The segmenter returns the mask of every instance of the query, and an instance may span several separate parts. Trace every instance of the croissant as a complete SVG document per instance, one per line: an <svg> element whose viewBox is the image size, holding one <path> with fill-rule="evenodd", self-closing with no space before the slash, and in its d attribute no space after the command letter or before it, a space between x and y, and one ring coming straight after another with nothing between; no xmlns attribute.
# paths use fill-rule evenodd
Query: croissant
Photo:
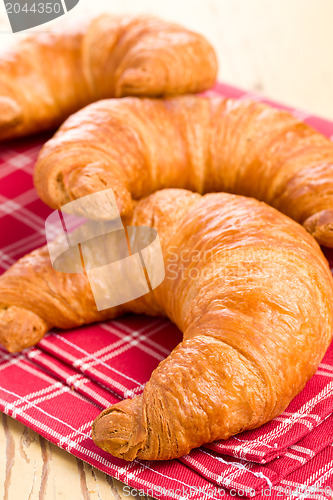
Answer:
<svg viewBox="0 0 333 500"><path fill-rule="evenodd" d="M110 187L115 191L119 208L124 216L131 213L132 201L162 188L171 187L185 188L202 193L217 191L229 192L253 197L266 202L300 223L323 245L333 248L333 145L331 141L287 112L275 109L263 103L217 97L209 99L197 96L182 96L177 98L162 100L127 98L116 100L105 100L91 105L69 118L56 134L42 149L35 168L35 185L41 199L55 209L71 200ZM95 214L97 218L104 214Z"/></svg>
<svg viewBox="0 0 333 500"><path fill-rule="evenodd" d="M114 405L104 411L93 423L92 436L96 444L113 455L128 460L136 459L163 460L182 456L194 448L217 439L224 439L241 431L258 427L281 413L314 373L332 338L333 304L333 280L327 263L316 241L298 224L276 210L257 200L225 193L199 194L177 189L167 189L155 193L135 203L133 214L126 222L133 226L153 226L158 232L164 257L166 276L162 284L149 293L121 306L98 312L85 274L62 274L52 269L45 246L21 259L0 278L0 341L10 352L35 344L50 327L70 328L94 321L111 318L128 311L169 317L183 332L183 340L153 372L141 395Z"/></svg>
<svg viewBox="0 0 333 500"><path fill-rule="evenodd" d="M145 17L116 17L105 14L93 19L68 25L54 33L35 34L21 41L12 49L2 51L0 55L0 140L26 135L58 126L72 113L89 103L102 98L129 95L169 95L201 91L212 86L216 78L217 64L214 50L205 38L180 26L156 19Z"/></svg>

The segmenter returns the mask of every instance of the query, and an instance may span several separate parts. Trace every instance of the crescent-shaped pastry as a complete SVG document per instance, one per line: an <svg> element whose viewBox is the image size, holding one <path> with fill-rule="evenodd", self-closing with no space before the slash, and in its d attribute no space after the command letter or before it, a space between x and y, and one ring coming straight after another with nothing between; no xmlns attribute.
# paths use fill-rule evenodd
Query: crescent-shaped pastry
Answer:
<svg viewBox="0 0 333 500"><path fill-rule="evenodd" d="M98 312L85 274L71 274L56 272L52 267L45 247L21 259L0 278L0 342L11 352L35 344L50 327L70 328L95 321L109 319L128 311L169 317L183 332L183 340L153 372L141 395L108 408L94 421L92 438L100 447L116 456L129 460L137 458L152 460L170 459L184 455L194 448L217 439L224 439L241 431L258 427L281 413L314 373L332 338L333 304L333 281L329 267L316 241L298 224L276 210L254 199L223 193L208 194L204 196L180 189L165 189L137 202L131 218L124 222L130 225L154 227L158 233L164 257L166 277L161 285L146 295L117 307Z"/></svg>
<svg viewBox="0 0 333 500"><path fill-rule="evenodd" d="M202 91L212 86L216 78L217 64L215 53L212 47L204 37L175 24L149 17L118 17L105 14L93 19L68 23L54 32L35 34L20 41L13 48L0 51L0 140L21 136L56 127L71 114L89 103L103 98L130 95L162 96Z"/></svg>
<svg viewBox="0 0 333 500"><path fill-rule="evenodd" d="M58 208L73 199L107 188L114 189L121 214L128 215L132 210L132 201L162 188L171 187L185 188L202 193L221 191L250 196L266 202L300 223L323 245L333 248L333 142L287 112L276 109L262 103L218 97L181 96L167 100L127 98L116 100L106 100L92 104L71 117L42 149L35 168L35 183L39 196L51 207ZM96 213L96 218L104 216Z"/></svg>

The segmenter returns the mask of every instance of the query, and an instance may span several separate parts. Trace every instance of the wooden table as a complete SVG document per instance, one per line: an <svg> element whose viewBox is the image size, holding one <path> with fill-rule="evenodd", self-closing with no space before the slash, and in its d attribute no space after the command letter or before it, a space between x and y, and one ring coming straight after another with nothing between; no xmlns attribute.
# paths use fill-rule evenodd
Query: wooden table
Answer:
<svg viewBox="0 0 333 500"><path fill-rule="evenodd" d="M99 11L151 13L181 23L206 35L216 48L220 63L219 79L249 90L265 94L270 97L333 119L333 66L331 62L333 4L332 0L282 0L275 2L264 0L173 0L93 0L82 0L67 16L75 16L78 11ZM108 500L124 498L136 498L124 495L122 484L53 445L16 421L0 413L0 498L7 500L61 499ZM9 33L9 23L0 0L0 48L13 38ZM24 35L16 34L17 39Z"/></svg>

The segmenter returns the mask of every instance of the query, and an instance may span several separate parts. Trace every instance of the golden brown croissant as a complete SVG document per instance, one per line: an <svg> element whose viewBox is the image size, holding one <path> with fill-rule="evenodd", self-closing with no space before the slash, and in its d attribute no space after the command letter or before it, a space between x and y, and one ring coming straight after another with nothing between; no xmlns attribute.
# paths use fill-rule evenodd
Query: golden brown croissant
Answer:
<svg viewBox="0 0 333 500"><path fill-rule="evenodd" d="M223 193L201 195L182 190L167 188L137 202L129 224L155 227L159 235L165 261L166 278L160 286L146 295L116 308L100 312L96 310L88 282L83 274L60 274L51 267L46 249L42 248L23 258L3 275L0 281L0 302L2 309L0 324L0 342L12 351L34 344L50 326L67 328L115 316L127 311L167 316L183 331L184 339L155 370L141 395L108 408L93 423L93 439L101 447L116 456L126 459L168 459L181 456L204 443L226 438L243 430L257 427L281 413L314 373L332 338L333 304L333 281L328 265L315 240L298 224L274 209L254 199Z"/></svg>
<svg viewBox="0 0 333 500"><path fill-rule="evenodd" d="M332 142L288 113L257 102L217 98L209 99L197 96L184 96L166 100L128 98L116 100L104 100L87 107L68 119L55 136L43 147L35 168L35 185L42 200L52 207L58 208L72 199L110 187L115 191L122 215L132 211L131 198L136 199L162 188L169 187L185 188L202 193L216 191L230 192L253 197L266 202L305 226L320 244L333 247L333 146Z"/></svg>
<svg viewBox="0 0 333 500"><path fill-rule="evenodd" d="M212 86L216 78L217 64L214 50L204 37L179 26L157 19L145 17L116 17L105 14L94 19L69 25L55 33L35 34L17 44L14 49L0 52L0 140L25 135L57 126L72 113L89 103L102 98L129 95L170 95L201 91Z"/></svg>

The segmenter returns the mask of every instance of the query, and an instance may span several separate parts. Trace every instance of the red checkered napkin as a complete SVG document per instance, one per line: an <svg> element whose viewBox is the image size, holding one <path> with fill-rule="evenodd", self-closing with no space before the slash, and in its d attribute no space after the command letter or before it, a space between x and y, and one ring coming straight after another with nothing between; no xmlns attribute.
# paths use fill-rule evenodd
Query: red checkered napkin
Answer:
<svg viewBox="0 0 333 500"><path fill-rule="evenodd" d="M204 449L194 450L187 456L180 459L181 462L200 474L208 480L225 489L244 490L244 496L251 496L254 492L259 495L262 490L280 483L285 478L306 464L323 451L333 442L333 415L331 415L298 442L287 449L282 457L277 458L267 465L261 465L242 460L230 458ZM107 388L95 383L89 378L50 355L36 347L25 352L26 356L40 367L47 370L54 376L73 389L86 396L102 408L119 401L119 397ZM120 331L126 332L127 341L138 338L137 334L141 332L143 342L147 342L145 332L149 323L148 318L139 318L142 322L139 331L134 329L134 318L125 318L116 323ZM87 351L80 345L72 346L73 340L67 339L71 349L80 349L84 357L78 359L77 365L82 367L82 361L85 360L85 370L91 371L90 363L94 364L98 374L98 366L95 362L96 353L87 357ZM158 333L171 326L166 322L157 321L155 327L149 332L148 337L152 345L162 347L159 342ZM53 348L52 336L40 343L42 348L46 341L51 351L57 351L66 359L58 341ZM333 346L322 363L316 377L329 366L333 356ZM109 357L112 350L110 349L105 354ZM64 335L59 340L64 341ZM120 346L118 342L118 350Z"/></svg>
<svg viewBox="0 0 333 500"><path fill-rule="evenodd" d="M145 383L149 378L152 371L157 365L181 339L181 335L177 328L165 319L154 320L141 316L132 315L113 321L82 329L75 329L65 334L56 332L48 334L39 344L39 348L51 355L53 359L58 359L95 382L102 384L122 398L131 397L142 392ZM263 464L285 454L288 448L310 433L314 429L329 415L333 412L333 343L315 374L305 388L291 403L284 413L272 421L257 429L243 433L226 441L215 442L206 446L217 453ZM93 335L89 334L93 327Z"/></svg>
<svg viewBox="0 0 333 500"><path fill-rule="evenodd" d="M333 348L329 350L316 375L282 415L261 428L192 452L189 456L168 462L151 463L136 461L130 464L110 456L96 447L90 438L90 425L100 410L124 397L131 397L141 392L153 369L181 339L181 333L168 321L145 318L140 316L129 316L121 319L79 329L63 334L55 331L46 336L37 347L18 355L9 355L0 349L0 409L21 421L58 445L99 468L136 488L148 490L151 495L162 498L228 498L253 494L260 498L268 498L263 489L271 486L269 498L290 498L293 493L305 493L305 498L330 498L328 487L333 487L333 453L331 432L333 405ZM0 267L3 271L24 254L45 243L44 222L50 211L38 198L32 184L31 174L38 151L47 136L14 142L0 150ZM328 136L333 135L333 123L293 111ZM209 94L223 94L227 96L259 98L227 86L218 85ZM328 251L327 256L331 261L332 252Z"/></svg>
<svg viewBox="0 0 333 500"><path fill-rule="evenodd" d="M98 384L53 356L36 347L17 355L9 355L0 349L0 408L7 413L30 427L59 446L109 474L140 490L144 490L158 498L199 499L203 498L214 499L256 495L262 500L268 496L286 499L291 497L291 492L306 492L304 498L329 499L333 483L333 449L331 445L324 447L332 433L332 421L327 419L303 440L288 450L283 460L278 459L265 466L218 455L203 449L193 451L189 456L182 459L183 463L177 460L166 462L142 462L137 460L130 464L110 456L96 447L91 439L90 430L91 424L104 406L117 402L119 398L106 386ZM77 343L72 331L70 343L82 346L80 339L89 337L93 340L94 332L98 333L99 324L76 332ZM128 319L119 320L129 327ZM54 335L49 335L47 341L51 342ZM321 444L313 445L320 438ZM148 323L148 318L139 318ZM298 460L294 462L294 456L298 456Z"/></svg>
<svg viewBox="0 0 333 500"><path fill-rule="evenodd" d="M104 385L122 398L132 397L142 392L144 385L149 378L151 373L157 366L181 340L182 336L178 329L168 321L160 319L153 319L142 316L130 315L126 317L87 328L74 329L64 335L62 332L49 334L38 344L40 348L50 354L53 358L57 358L96 382ZM93 335L89 332L93 329Z"/></svg>
<svg viewBox="0 0 333 500"><path fill-rule="evenodd" d="M182 463L187 465L214 483L227 489L244 489L245 492L244 496L251 496L254 490L257 494L267 487L271 487L280 483L285 478L295 471L309 462L333 443L333 415L330 415L327 419L306 436L295 444L288 448L283 456L277 458L268 464L264 465L258 464L221 455L208 450L194 450L188 455L180 459Z"/></svg>
<svg viewBox="0 0 333 500"><path fill-rule="evenodd" d="M259 491L266 485L276 485L283 478L304 465L333 441L333 416L328 418L333 411L333 344L326 354L316 373L303 390L292 402L284 413L271 422L253 431L243 433L226 441L217 442L206 446L212 450L198 449L181 459L181 462L190 467L215 484L227 489L247 487L246 496ZM85 384L93 382L102 385L119 397L131 397L142 392L145 383L149 378L151 372L181 338L180 332L170 322L163 320L154 320L141 316L127 316L119 320L74 330L65 334L50 333L39 343L38 348L27 352L28 357L46 368L50 367L50 360L57 363L51 372L57 376L56 368L61 365L61 370L66 375L59 377L70 386L72 379L80 381L82 376ZM220 452L220 448L227 450L229 455L240 457L251 454L260 458L261 465L236 458L231 458ZM65 378L69 369L69 381ZM270 459L270 465L262 465ZM83 390L79 384L78 390ZM90 334L92 327L94 334Z"/></svg>
<svg viewBox="0 0 333 500"><path fill-rule="evenodd" d="M57 371L57 378L41 369L41 364L37 365L33 359L39 357L36 350L18 355L8 355L0 347L0 406L1 410L27 425L52 442L105 472L140 490L149 491L151 495L168 500L172 498L182 498L182 494L172 496L174 491L191 491L192 495L183 497L198 500L202 497L202 491L212 490L205 497L218 500L221 489L214 486L198 474L176 461L151 463L135 461L131 463L112 457L98 448L91 439L90 430L92 422L100 412L100 408L82 393L86 392L84 380L80 385L80 394L77 388L73 389L77 374L52 362L52 369ZM110 403L115 402L117 398L110 393L108 399ZM102 397L99 387L96 387L98 398ZM59 379L65 376L69 386ZM88 382L88 391L92 390L92 384Z"/></svg>
<svg viewBox="0 0 333 500"><path fill-rule="evenodd" d="M92 327L74 330L65 334L50 333L39 343L38 347L27 351L27 357L65 383L101 406L105 407L119 401L119 397L133 396L142 392L144 384L159 361L164 358L181 338L180 333L175 326L164 320L153 320L140 316L128 316L115 321L94 326L94 336L88 334ZM301 393L281 416L257 430L245 433L229 440L208 445L212 449L229 446L233 454L243 454L252 448L266 461L270 458L281 455L267 465L251 463L247 461L228 457L205 449L194 450L180 461L217 485L227 489L245 489L245 496L260 492L265 487L278 484L282 479L304 465L333 442L333 416L329 416L333 409L333 344L327 353L316 374ZM273 438L276 445L267 445ZM108 390L113 396L108 401ZM236 439L237 449L232 445ZM88 330L85 335L82 330Z"/></svg>

